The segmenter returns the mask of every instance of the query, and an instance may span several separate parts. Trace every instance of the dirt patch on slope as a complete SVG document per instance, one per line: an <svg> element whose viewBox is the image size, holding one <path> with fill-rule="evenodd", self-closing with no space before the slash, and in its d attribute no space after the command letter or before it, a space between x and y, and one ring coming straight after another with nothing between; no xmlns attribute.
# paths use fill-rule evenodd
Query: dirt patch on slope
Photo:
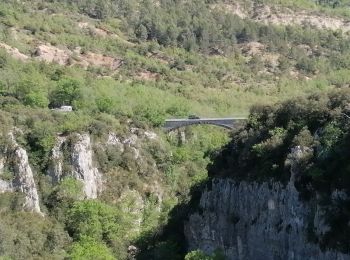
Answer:
<svg viewBox="0 0 350 260"><path fill-rule="evenodd" d="M87 30L89 34L104 38L109 37L111 37L117 39L122 42L128 45L132 46L135 44L128 41L122 37L115 33L101 26L96 26L88 22L78 22L78 27L83 30Z"/></svg>
<svg viewBox="0 0 350 260"><path fill-rule="evenodd" d="M123 63L121 59L100 54L91 52L84 52L82 53L80 48L75 49L77 50L72 51L68 49L59 48L55 46L41 44L43 45L38 46L34 53L35 58L49 63L56 63L65 66L78 65L86 69L90 66L101 67L107 68L113 70L118 69Z"/></svg>
<svg viewBox="0 0 350 260"><path fill-rule="evenodd" d="M311 26L320 29L341 30L345 32L350 32L350 20L338 17L332 17L328 15L319 14L306 11L295 11L286 7L270 6L262 4L256 4L252 6L246 7L232 1L227 1L223 4L212 4L210 8L222 11L226 13L231 13L236 15L243 19L248 18L260 23L268 24L283 25L290 25Z"/></svg>
<svg viewBox="0 0 350 260"><path fill-rule="evenodd" d="M147 70L141 70L143 71L138 72L136 76L137 79L142 80L158 80L160 78L160 74L158 73L151 72Z"/></svg>
<svg viewBox="0 0 350 260"><path fill-rule="evenodd" d="M350 31L350 21L340 18L331 17L327 16L323 16L309 13L305 11L296 12L286 8L282 10L278 8L272 8L268 6L264 5L258 5L254 10L252 17L253 20L267 24L286 25L292 25L311 26L320 29L341 30L345 32Z"/></svg>
<svg viewBox="0 0 350 260"><path fill-rule="evenodd" d="M264 44L257 42L248 42L250 43L242 44L240 47L243 54L247 56L261 55L265 50L266 46Z"/></svg>
<svg viewBox="0 0 350 260"><path fill-rule="evenodd" d="M60 65L69 65L69 61L72 55L72 53L70 50L57 48L57 47L49 45L39 45L36 49L34 53L34 56L39 60L44 61L50 63L56 63Z"/></svg>
<svg viewBox="0 0 350 260"><path fill-rule="evenodd" d="M78 26L80 29L85 29L90 31L90 33L94 34L101 37L114 36L115 36L115 34L105 29L94 27L96 26L91 25L87 22L80 22L79 21Z"/></svg>
<svg viewBox="0 0 350 260"><path fill-rule="evenodd" d="M247 11L237 3L223 3L221 4L214 4L210 5L211 9L215 9L220 11L224 11L226 13L230 13L234 14L243 19L248 17L249 15Z"/></svg>
<svg viewBox="0 0 350 260"><path fill-rule="evenodd" d="M0 43L0 48L2 48L6 50L6 52L14 58L19 60L24 61L28 60L29 58L28 56L22 53L16 48L10 46L4 43Z"/></svg>
<svg viewBox="0 0 350 260"><path fill-rule="evenodd" d="M79 64L82 64L85 69L89 66L104 67L109 69L114 70L118 69L123 63L124 62L120 59L91 52L87 52L83 54L78 55L80 56L79 57L82 61L83 62Z"/></svg>

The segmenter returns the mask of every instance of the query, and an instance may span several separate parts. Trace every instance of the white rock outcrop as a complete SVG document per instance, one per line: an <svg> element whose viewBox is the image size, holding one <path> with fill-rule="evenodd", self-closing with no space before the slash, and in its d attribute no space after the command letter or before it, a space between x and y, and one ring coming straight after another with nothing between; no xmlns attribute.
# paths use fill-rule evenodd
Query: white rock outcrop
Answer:
<svg viewBox="0 0 350 260"><path fill-rule="evenodd" d="M51 178L53 184L57 184L65 177L70 176L82 182L85 198L90 199L95 199L102 190L103 189L102 180L102 175L94 165L91 139L88 134L75 134L76 140L72 145L67 137L58 137L56 144L52 150L51 155L51 162L48 170L48 174ZM67 150L63 152L63 146L66 146ZM66 167L64 173L63 167L65 163ZM64 152L67 153L64 157Z"/></svg>
<svg viewBox="0 0 350 260"><path fill-rule="evenodd" d="M83 188L86 198L93 199L97 197L102 188L102 177L97 168L93 166L93 155L90 137L88 134L81 134L83 135L78 134L78 142L73 145L72 154L72 158L71 156L73 170L72 174L75 179L81 180L83 184Z"/></svg>
<svg viewBox="0 0 350 260"><path fill-rule="evenodd" d="M107 142L106 144L108 145L117 146L120 152L124 152L124 147L123 143L119 137L114 133L109 133L108 137Z"/></svg>
<svg viewBox="0 0 350 260"><path fill-rule="evenodd" d="M99 171L94 162L94 155L92 147L94 145L100 149L105 150L109 147L116 147L118 151L122 154L126 152L130 153L136 162L139 165L144 163L142 151L142 143L145 141L153 141L158 138L156 133L137 128L131 128L128 135L119 135L113 132L109 133L104 141L97 142L93 144L90 135L86 133L82 134L75 134L70 138L58 135L56 143L51 152L50 162L47 173L51 178L52 184L57 185L65 176L70 176L82 182L85 198L92 199L97 198L104 188L103 181L103 173ZM157 167L154 163L155 169Z"/></svg>
<svg viewBox="0 0 350 260"><path fill-rule="evenodd" d="M341 30L344 32L350 31L350 23L348 19L304 10L293 10L289 8L278 6L278 5L254 4L245 5L239 4L235 1L218 4L210 4L211 8L222 11L222 12L234 14L243 19L250 19L256 22L267 24L279 25L286 26L290 25L311 26L320 29L337 30Z"/></svg>
<svg viewBox="0 0 350 260"><path fill-rule="evenodd" d="M17 142L13 133L12 132L8 134L9 145L6 147L5 152L0 159L0 193L17 191L24 193L25 197L25 201L23 207L25 210L34 212L41 213L38 193L36 185L34 178L33 172L29 164L28 156L26 150L19 146ZM1 179L1 175L6 167L10 168L14 178L12 181L9 181Z"/></svg>
<svg viewBox="0 0 350 260"><path fill-rule="evenodd" d="M25 194L25 200L24 209L35 212L40 213L40 206L38 193L34 179L33 173L31 168L29 164L27 152L22 148L15 143L14 159L13 168L15 174L15 178L13 184L16 189Z"/></svg>
<svg viewBox="0 0 350 260"><path fill-rule="evenodd" d="M140 149L141 147L140 138L141 140L140 135L144 135L145 138L151 139L146 136L146 132L143 132L143 130L138 128L132 128L130 129L131 135L128 136L123 138L119 137L114 133L109 133L107 143L105 144L118 147L118 150L123 153L126 149L130 150L132 152L134 160L141 159L142 161Z"/></svg>
<svg viewBox="0 0 350 260"><path fill-rule="evenodd" d="M3 193L8 192L12 192L14 191L11 183L7 181L1 180L0 178L0 194Z"/></svg>
<svg viewBox="0 0 350 260"><path fill-rule="evenodd" d="M0 153L0 176L2 174L5 166L5 159Z"/></svg>

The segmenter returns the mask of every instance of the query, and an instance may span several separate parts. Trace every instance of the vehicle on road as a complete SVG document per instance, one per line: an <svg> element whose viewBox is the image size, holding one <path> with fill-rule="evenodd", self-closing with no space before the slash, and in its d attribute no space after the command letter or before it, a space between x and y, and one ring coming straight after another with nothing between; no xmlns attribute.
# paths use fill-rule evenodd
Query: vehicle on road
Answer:
<svg viewBox="0 0 350 260"><path fill-rule="evenodd" d="M194 114L190 115L189 114L188 119L200 119L200 117L196 115L192 115Z"/></svg>

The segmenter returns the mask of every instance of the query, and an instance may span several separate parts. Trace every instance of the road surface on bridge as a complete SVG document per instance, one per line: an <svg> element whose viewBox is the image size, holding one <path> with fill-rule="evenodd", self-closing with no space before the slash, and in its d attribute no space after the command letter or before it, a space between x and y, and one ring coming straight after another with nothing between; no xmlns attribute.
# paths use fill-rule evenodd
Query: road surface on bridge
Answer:
<svg viewBox="0 0 350 260"><path fill-rule="evenodd" d="M217 125L215 126L223 127L229 129L233 129L237 123L242 122L247 120L247 118L243 117L234 117L230 118L201 118L191 119L187 118L181 119L168 119L166 120L164 125L164 129L169 132L177 129L183 127L191 125L204 124Z"/></svg>

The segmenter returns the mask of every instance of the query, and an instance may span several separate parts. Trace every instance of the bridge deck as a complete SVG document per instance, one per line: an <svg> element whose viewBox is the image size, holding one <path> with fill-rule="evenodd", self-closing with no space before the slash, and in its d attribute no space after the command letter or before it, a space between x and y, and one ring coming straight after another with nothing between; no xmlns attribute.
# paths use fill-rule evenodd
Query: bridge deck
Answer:
<svg viewBox="0 0 350 260"><path fill-rule="evenodd" d="M230 121L241 120L245 120L248 118L244 117L235 117L233 118L208 118L190 119L186 118L182 119L168 119L164 121L167 122L180 122L197 121L224 121L228 120Z"/></svg>
<svg viewBox="0 0 350 260"><path fill-rule="evenodd" d="M235 123L246 120L248 118L240 117L234 117L230 118L208 118L190 119L186 118L182 119L169 119L165 121L165 123L164 127L166 131L171 131L185 126L197 124L210 124L230 129L234 128Z"/></svg>

